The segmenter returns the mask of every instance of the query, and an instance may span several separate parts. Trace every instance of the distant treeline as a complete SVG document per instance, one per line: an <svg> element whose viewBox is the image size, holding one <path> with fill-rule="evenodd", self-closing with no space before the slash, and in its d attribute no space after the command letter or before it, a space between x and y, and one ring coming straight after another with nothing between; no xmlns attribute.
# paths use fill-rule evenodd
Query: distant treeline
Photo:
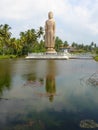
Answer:
<svg viewBox="0 0 98 130"><path fill-rule="evenodd" d="M19 56L26 55L29 53L34 52L44 52L46 51L45 47L44 38L44 28L40 26L38 30L36 30L32 28L33 29L28 29L28 30L24 32L20 32L19 37L18 39L14 37L12 37L11 28L8 24L3 24L5 25L0 25L0 55L15 55ZM93 51L97 53L98 53L98 46L97 48L96 43L92 42L91 41L90 45L80 44L74 42L71 44L70 45L67 41L64 41L64 42L58 37L56 37L55 42L55 47L56 51L61 51L63 47L63 49L70 47L68 46L72 47L72 49L73 47L75 51L84 51L89 52Z"/></svg>

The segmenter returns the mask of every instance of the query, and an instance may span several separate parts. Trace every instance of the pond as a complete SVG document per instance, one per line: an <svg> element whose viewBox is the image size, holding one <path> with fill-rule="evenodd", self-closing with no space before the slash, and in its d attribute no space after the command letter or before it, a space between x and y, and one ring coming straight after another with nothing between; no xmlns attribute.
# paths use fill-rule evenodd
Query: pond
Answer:
<svg viewBox="0 0 98 130"><path fill-rule="evenodd" d="M81 126L81 121L88 120L92 120L98 124L98 82L94 83L93 76L96 77L98 74L98 63L93 60L78 59L60 60L35 60L13 59L11 60L0 60L0 130L84 130L87 128ZM97 124L94 129L98 129Z"/></svg>

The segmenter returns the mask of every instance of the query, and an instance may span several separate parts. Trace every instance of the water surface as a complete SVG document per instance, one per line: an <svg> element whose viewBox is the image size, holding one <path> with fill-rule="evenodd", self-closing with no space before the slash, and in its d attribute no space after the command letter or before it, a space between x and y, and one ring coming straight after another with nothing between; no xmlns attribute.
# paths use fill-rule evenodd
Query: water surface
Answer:
<svg viewBox="0 0 98 130"><path fill-rule="evenodd" d="M81 128L80 125L81 120L87 120L85 119L93 120L98 123L98 85L90 84L88 82L90 77L95 74L98 75L98 63L92 60L76 60L78 59L70 60L34 60L36 61L30 60L18 59L16 60L1 60L0 63L0 130L66 130L76 130L87 129L85 128Z"/></svg>

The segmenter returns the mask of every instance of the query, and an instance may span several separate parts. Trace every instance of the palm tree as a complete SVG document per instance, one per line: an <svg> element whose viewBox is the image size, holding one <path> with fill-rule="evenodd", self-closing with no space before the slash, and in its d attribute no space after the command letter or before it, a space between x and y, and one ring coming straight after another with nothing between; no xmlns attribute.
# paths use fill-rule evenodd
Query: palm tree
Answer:
<svg viewBox="0 0 98 130"><path fill-rule="evenodd" d="M10 25L6 24L3 26L3 32L6 38L10 38L11 36L11 32L8 31L12 28L8 26Z"/></svg>
<svg viewBox="0 0 98 130"><path fill-rule="evenodd" d="M20 35L20 40L23 46L22 54L27 54L28 52L32 52L33 47L37 41L37 35L35 29L30 29L24 32L21 32Z"/></svg>
<svg viewBox="0 0 98 130"><path fill-rule="evenodd" d="M40 26L37 32L37 37L40 39L42 35L43 38L44 30L42 26Z"/></svg>
<svg viewBox="0 0 98 130"><path fill-rule="evenodd" d="M9 30L12 28L8 26L10 25L6 24L2 25L1 23L0 28L0 32L1 42L2 46L3 54L8 51L8 47L10 46L10 42L11 32Z"/></svg>

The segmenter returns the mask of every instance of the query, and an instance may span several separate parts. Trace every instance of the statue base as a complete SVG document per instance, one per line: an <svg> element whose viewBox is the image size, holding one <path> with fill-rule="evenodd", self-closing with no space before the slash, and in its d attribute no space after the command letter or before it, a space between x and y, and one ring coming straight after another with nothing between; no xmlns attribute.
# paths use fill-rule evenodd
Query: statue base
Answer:
<svg viewBox="0 0 98 130"><path fill-rule="evenodd" d="M46 52L46 54L57 54L57 53L54 48L48 48Z"/></svg>

